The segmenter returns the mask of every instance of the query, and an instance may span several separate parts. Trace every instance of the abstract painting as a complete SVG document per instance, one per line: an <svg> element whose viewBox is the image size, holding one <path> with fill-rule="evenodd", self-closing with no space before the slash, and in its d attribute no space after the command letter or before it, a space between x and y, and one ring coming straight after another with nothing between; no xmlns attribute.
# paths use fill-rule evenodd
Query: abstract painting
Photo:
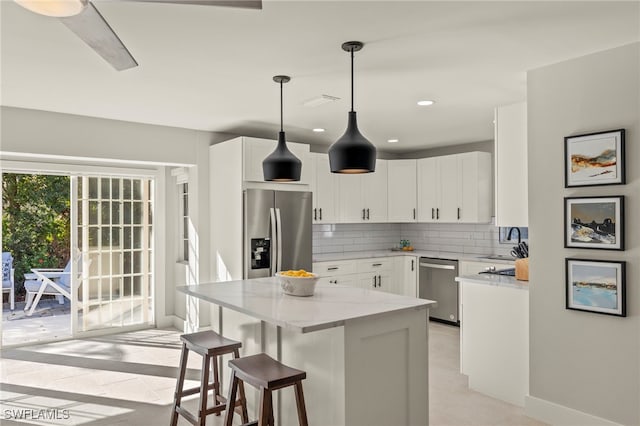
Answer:
<svg viewBox="0 0 640 426"><path fill-rule="evenodd" d="M566 309L588 311L596 313L620 316L626 316L625 282L625 262L593 260L585 260L566 258Z"/></svg>
<svg viewBox="0 0 640 426"><path fill-rule="evenodd" d="M624 232L623 228L624 212L624 196L614 196L610 197L565 197L565 248L574 248L605 249L614 250L624 250Z"/></svg>
<svg viewBox="0 0 640 426"><path fill-rule="evenodd" d="M565 187L625 184L624 153L625 129L619 129L610 131L565 137Z"/></svg>

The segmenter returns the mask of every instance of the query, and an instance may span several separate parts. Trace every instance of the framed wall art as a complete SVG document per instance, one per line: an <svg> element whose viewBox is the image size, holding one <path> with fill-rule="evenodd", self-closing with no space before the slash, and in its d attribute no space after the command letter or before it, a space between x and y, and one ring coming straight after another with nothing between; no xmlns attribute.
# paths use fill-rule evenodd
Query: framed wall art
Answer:
<svg viewBox="0 0 640 426"><path fill-rule="evenodd" d="M626 262L619 261L585 260L566 258L566 308L570 309L626 317L625 274Z"/></svg>
<svg viewBox="0 0 640 426"><path fill-rule="evenodd" d="M564 221L565 233L564 239L566 248L584 248L591 249L624 250L624 196L613 196L609 197L565 197L565 217Z"/></svg>
<svg viewBox="0 0 640 426"><path fill-rule="evenodd" d="M625 129L618 129L609 131L565 137L565 187L575 187L605 185L625 184Z"/></svg>

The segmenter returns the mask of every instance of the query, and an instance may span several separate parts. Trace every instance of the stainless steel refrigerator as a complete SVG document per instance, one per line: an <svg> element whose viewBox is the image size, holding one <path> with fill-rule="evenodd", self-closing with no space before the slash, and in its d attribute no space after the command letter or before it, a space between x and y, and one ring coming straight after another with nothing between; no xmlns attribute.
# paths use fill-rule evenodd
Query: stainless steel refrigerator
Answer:
<svg viewBox="0 0 640 426"><path fill-rule="evenodd" d="M255 278L272 276L279 271L293 269L304 269L308 271L312 271L312 192L281 191L254 189L246 189L244 193L244 278Z"/></svg>

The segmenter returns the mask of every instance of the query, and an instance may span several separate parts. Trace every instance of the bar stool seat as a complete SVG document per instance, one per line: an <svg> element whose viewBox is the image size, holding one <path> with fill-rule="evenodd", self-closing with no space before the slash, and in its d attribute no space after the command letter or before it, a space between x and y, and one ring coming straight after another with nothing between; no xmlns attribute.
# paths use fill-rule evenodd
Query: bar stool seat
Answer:
<svg viewBox="0 0 640 426"><path fill-rule="evenodd" d="M221 411L231 409L231 419L235 410L241 415L242 421L246 423L248 419L244 389L242 385L239 390L239 400L234 399L229 403L220 393L220 386L218 369L218 356L232 354L235 359L239 358L239 349L242 343L224 337L212 331L197 332L180 336L182 343L182 348L179 372L175 391L171 422L172 426L177 425L178 415L182 415L186 420L195 425L205 425L207 415L214 414L219 416ZM183 390L189 351L197 353L203 357L202 361L201 380L200 387ZM182 397L200 392L199 410L197 416L181 407ZM208 407L207 403L209 390L213 390L213 407ZM210 369L213 365L213 382L209 382Z"/></svg>
<svg viewBox="0 0 640 426"><path fill-rule="evenodd" d="M236 389L244 383L252 385L260 390L260 410L258 426L274 425L273 413L272 391L294 385L299 424L303 426L308 425L302 385L302 380L306 379L306 372L301 370L289 367L277 361L262 352L260 354L230 360L229 365L232 370L228 401L234 401ZM225 426L231 426L233 418L227 401L228 407L225 416Z"/></svg>

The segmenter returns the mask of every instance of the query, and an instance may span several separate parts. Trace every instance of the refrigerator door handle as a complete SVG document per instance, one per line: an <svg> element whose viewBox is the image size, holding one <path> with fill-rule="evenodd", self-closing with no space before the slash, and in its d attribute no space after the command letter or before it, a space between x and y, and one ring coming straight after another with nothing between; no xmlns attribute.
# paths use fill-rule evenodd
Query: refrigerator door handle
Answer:
<svg viewBox="0 0 640 426"><path fill-rule="evenodd" d="M276 227L277 241L276 243L277 249L276 272L280 272L282 268L282 226L280 209L275 207L276 221Z"/></svg>
<svg viewBox="0 0 640 426"><path fill-rule="evenodd" d="M271 269L270 274L271 276L275 274L277 265L276 260L277 260L276 249L278 245L277 230L276 217L276 213L274 208L270 208L271 232Z"/></svg>

